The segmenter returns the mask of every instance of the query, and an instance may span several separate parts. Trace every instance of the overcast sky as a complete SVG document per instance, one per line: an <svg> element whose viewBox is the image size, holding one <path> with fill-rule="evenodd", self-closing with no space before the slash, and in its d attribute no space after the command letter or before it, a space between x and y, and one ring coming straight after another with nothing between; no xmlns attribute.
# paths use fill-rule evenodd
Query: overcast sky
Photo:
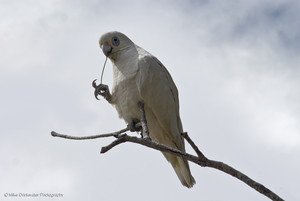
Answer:
<svg viewBox="0 0 300 201"><path fill-rule="evenodd" d="M20 198L4 197L5 193L61 193L64 197L51 200L75 201L155 200L192 201L222 201L226 200L263 201L268 199L238 180L219 171L190 164L192 173L197 183L191 190L182 186L171 166L159 152L135 144L122 144L102 156L98 152L114 139L99 139L88 141L73 141L50 137L51 130L77 136L97 134L119 130L126 126L112 106L104 100L97 101L93 95L92 80L99 78L105 58L98 44L99 36L108 31L115 30L123 32L137 44L158 57L170 72L179 90L180 110L184 128L208 158L221 161L231 165L272 190L285 199L291 201L300 200L299 188L300 178L300 25L300 2L291 0L214 1L202 0L176 1L172 0L146 1L53 0L45 1L22 0L0 0L0 122L1 133L0 148L0 200L33 200L33 198ZM103 81L112 87L111 63L108 61ZM50 200L40 196L37 200ZM188 146L187 151L193 153Z"/></svg>

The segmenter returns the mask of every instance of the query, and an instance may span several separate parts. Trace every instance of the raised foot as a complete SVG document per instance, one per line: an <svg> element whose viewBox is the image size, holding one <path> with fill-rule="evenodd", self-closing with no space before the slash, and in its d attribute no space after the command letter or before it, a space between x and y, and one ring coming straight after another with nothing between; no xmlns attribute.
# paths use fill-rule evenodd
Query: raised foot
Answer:
<svg viewBox="0 0 300 201"><path fill-rule="evenodd" d="M98 95L99 95L103 96L109 103L111 100L111 96L108 85L102 84L97 85L96 82L96 78L92 83L92 85L95 89L94 94L96 99L99 100Z"/></svg>

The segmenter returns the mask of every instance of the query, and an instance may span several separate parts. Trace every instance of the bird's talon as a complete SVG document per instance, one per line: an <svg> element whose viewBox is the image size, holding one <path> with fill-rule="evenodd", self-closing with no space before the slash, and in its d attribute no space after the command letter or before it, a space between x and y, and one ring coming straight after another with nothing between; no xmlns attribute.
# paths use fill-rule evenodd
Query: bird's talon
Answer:
<svg viewBox="0 0 300 201"><path fill-rule="evenodd" d="M92 85L96 90L97 87L96 80L97 80L96 78L94 81L93 79Z"/></svg>
<svg viewBox="0 0 300 201"><path fill-rule="evenodd" d="M95 89L94 95L97 100L101 100L98 98L98 94L96 90Z"/></svg>
<svg viewBox="0 0 300 201"><path fill-rule="evenodd" d="M137 132L142 130L142 128L140 124L139 125L140 121L140 120L137 119L133 119L128 125L129 130L132 132L137 131Z"/></svg>

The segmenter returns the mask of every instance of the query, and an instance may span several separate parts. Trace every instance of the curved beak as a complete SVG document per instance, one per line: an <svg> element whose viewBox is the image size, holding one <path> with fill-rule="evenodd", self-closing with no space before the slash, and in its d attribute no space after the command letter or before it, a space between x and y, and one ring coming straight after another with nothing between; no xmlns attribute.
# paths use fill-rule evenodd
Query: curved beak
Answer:
<svg viewBox="0 0 300 201"><path fill-rule="evenodd" d="M104 55L108 57L112 51L114 49L112 47L106 44L103 44L102 46L102 50L104 54Z"/></svg>

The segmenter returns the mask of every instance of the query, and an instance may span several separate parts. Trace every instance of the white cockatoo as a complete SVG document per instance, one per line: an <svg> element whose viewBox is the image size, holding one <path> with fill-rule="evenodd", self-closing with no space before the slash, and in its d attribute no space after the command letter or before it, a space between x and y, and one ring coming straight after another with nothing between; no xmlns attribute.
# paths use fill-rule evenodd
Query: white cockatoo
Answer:
<svg viewBox="0 0 300 201"><path fill-rule="evenodd" d="M184 140L181 134L183 130L179 112L179 108L178 91L169 73L162 63L155 57L140 47L136 45L125 35L119 32L114 31L103 34L99 41L100 46L104 53L111 61L113 65L113 86L111 94L107 85L100 84L96 88L95 95L100 94L110 103L116 108L120 118L122 118L130 125L141 119L141 114L138 106L138 102L143 102L149 131L150 138L154 141L185 152ZM165 157L172 165L178 177L183 185L190 188L195 184L195 180L191 174L188 161L180 157L167 153L163 153Z"/></svg>

